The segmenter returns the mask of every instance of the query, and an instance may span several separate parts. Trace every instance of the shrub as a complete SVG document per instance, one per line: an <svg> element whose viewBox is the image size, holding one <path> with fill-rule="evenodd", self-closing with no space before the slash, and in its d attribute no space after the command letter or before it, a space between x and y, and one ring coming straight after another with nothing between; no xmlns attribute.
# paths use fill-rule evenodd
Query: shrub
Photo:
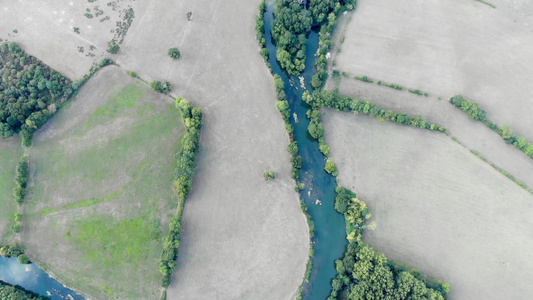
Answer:
<svg viewBox="0 0 533 300"><path fill-rule="evenodd" d="M265 179L265 180L270 181L275 179L275 173L271 170L269 170L263 174Z"/></svg>
<svg viewBox="0 0 533 300"><path fill-rule="evenodd" d="M128 71L128 75L134 78L138 77L137 76L137 74L133 71Z"/></svg>
<svg viewBox="0 0 533 300"><path fill-rule="evenodd" d="M167 53L170 58L174 59L178 59L180 56L180 52L178 48L174 47L175 48L170 48Z"/></svg>
<svg viewBox="0 0 533 300"><path fill-rule="evenodd" d="M354 76L354 79L359 80L364 82L373 83L374 81L370 79L366 76L358 77L360 76ZM378 84L381 84L381 82L378 82Z"/></svg>

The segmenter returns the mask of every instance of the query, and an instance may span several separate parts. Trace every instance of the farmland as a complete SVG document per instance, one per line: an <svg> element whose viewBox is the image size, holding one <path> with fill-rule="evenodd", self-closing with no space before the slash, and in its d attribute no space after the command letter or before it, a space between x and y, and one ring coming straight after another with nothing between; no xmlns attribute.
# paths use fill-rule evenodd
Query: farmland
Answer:
<svg viewBox="0 0 533 300"><path fill-rule="evenodd" d="M532 224L529 217L533 211L533 196L522 189L445 135L378 121L367 117L327 110L323 110L326 142L331 146L331 158L337 165L340 184L357 192L358 198L366 202L378 227L373 231L367 230L363 239L377 250L386 254L389 258L416 268L424 273L449 283L452 288L449 294L450 299L498 299L502 298L525 299L533 292L527 278L532 278L533 258L529 250L533 245L529 235Z"/></svg>
<svg viewBox="0 0 533 300"><path fill-rule="evenodd" d="M471 119L461 111L449 103L447 99L438 99L438 96L432 95L428 97L419 96L405 90L401 91L384 86L360 81L347 77L342 77L340 81L339 92L344 95L373 102L387 109L408 112L412 115L419 115L446 128L449 135L454 137L468 149L480 153L492 163L504 170L531 188L533 187L533 177L531 173L533 166L533 160L511 145L505 143L500 136L481 123ZM491 115L487 116L492 119Z"/></svg>
<svg viewBox="0 0 533 300"><path fill-rule="evenodd" d="M162 238L168 230L168 219L176 208L177 198L172 189L172 180L175 163L174 154L178 151L180 137L184 127L178 113L170 99L152 91L146 86L116 67L111 66L103 69L81 89L75 99L36 134L30 152L30 171L29 191L26 199L23 241L28 255L67 284L95 298L124 297L158 298L161 279L158 263L162 248ZM140 283L133 286L131 282Z"/></svg>
<svg viewBox="0 0 533 300"><path fill-rule="evenodd" d="M412 1L408 3L399 1L380 0L358 2L358 8L347 25L342 51L337 55L336 68L360 76L367 76L380 80L426 91L446 99L458 93L480 104L495 123L508 125L529 140L533 140L532 120L529 116L529 97L533 91L527 79L532 77L532 69L527 67L533 59L530 49L533 43L533 35L528 27L533 23L532 16L524 13L532 9L531 1L490 1L497 9L476 1Z"/></svg>

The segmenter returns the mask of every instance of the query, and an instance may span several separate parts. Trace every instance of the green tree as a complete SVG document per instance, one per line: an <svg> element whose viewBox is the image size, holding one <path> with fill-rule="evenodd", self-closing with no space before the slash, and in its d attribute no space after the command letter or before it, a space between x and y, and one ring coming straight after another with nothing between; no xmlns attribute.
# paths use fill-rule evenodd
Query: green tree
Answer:
<svg viewBox="0 0 533 300"><path fill-rule="evenodd" d="M333 176L337 176L337 172L335 164L332 161L328 160L325 165L325 171Z"/></svg>
<svg viewBox="0 0 533 300"><path fill-rule="evenodd" d="M20 264L29 264L31 263L27 256L24 254L22 254L18 256L18 260Z"/></svg>
<svg viewBox="0 0 533 300"><path fill-rule="evenodd" d="M107 52L111 54L117 54L120 48L120 47L116 42L114 39L110 41L109 40L108 45Z"/></svg>
<svg viewBox="0 0 533 300"><path fill-rule="evenodd" d="M178 48L176 47L172 48L170 48L167 53L169 57L173 59L177 59L180 58L180 52Z"/></svg>

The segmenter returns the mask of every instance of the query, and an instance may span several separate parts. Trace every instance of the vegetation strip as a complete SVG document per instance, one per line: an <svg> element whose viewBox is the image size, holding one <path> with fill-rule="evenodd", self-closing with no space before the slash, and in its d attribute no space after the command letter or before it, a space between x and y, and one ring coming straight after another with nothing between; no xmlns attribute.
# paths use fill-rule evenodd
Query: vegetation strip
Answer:
<svg viewBox="0 0 533 300"><path fill-rule="evenodd" d="M23 156L17 165L16 171L15 184L13 194L14 197L19 209L19 212L22 211L22 206L26 192L26 187L28 179L28 156ZM22 215L18 212L15 216L15 223L12 227L12 230L16 233L20 233L21 227Z"/></svg>
<svg viewBox="0 0 533 300"><path fill-rule="evenodd" d="M400 90L404 90L404 87L400 85L396 84L388 84L381 81L374 82L376 81L374 80L373 80L366 76L353 76L352 78L356 79L357 80L369 83L374 83L395 89ZM408 89L408 91L414 94L422 96L422 95L427 97L430 95L426 92L422 92L421 90L417 89ZM342 75L346 77L350 77L346 72L342 72Z"/></svg>
<svg viewBox="0 0 533 300"><path fill-rule="evenodd" d="M445 128L432 123L428 121L420 116L413 117L403 113L398 113L391 110L386 110L377 105L370 102L341 96L337 91L325 90L317 91L311 95L307 92L304 95L304 101L316 109L320 107L333 108L340 111L351 111L355 113L362 113L383 120L387 120L395 123L399 125L407 125L419 128L426 129L433 131L446 132ZM320 138L324 130L321 126L318 114L312 113L310 117L318 119L312 121L313 126L310 123L309 133L320 141Z"/></svg>
<svg viewBox="0 0 533 300"><path fill-rule="evenodd" d="M487 120L486 118L487 112L480 108L478 104L467 99L460 95L456 95L450 98L450 103L457 107L467 114L471 119L479 121L495 132L499 135L504 139L506 143L511 144L531 158L533 158L533 145L529 142L523 137L515 135L512 131L507 125L503 125L501 128L496 124Z"/></svg>
<svg viewBox="0 0 533 300"><path fill-rule="evenodd" d="M183 136L181 142L181 147L177 155L177 166L174 172L174 184L176 188L178 196L178 204L176 214L170 218L169 232L167 236L163 238L163 248L159 263L160 272L163 274L162 285L165 289L170 285L172 271L177 267L178 250L181 238L180 234L182 215L185 201L192 187L192 179L196 166L195 159L199 152L199 136L202 124L202 109L193 107L187 100L180 98L176 98L176 105L184 121L186 128L186 132ZM166 298L166 290L162 293Z"/></svg>

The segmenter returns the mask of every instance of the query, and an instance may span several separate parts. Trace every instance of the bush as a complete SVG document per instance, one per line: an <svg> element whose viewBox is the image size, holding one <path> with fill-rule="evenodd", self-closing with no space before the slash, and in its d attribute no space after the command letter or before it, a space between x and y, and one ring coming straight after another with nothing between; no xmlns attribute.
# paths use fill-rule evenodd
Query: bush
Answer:
<svg viewBox="0 0 533 300"><path fill-rule="evenodd" d="M269 170L263 174L265 179L265 180L270 181L275 179L275 173L271 170Z"/></svg>
<svg viewBox="0 0 533 300"><path fill-rule="evenodd" d="M374 81L370 79L366 76L358 77L360 76L354 76L354 79L359 80L364 82L373 83ZM381 82L378 83L381 84Z"/></svg>
<svg viewBox="0 0 533 300"><path fill-rule="evenodd" d="M178 48L174 47L175 48L170 48L167 53L169 57L173 59L177 59L180 58L180 52Z"/></svg>
<svg viewBox="0 0 533 300"><path fill-rule="evenodd" d="M134 78L138 77L137 76L137 74L133 71L128 71L128 75Z"/></svg>

